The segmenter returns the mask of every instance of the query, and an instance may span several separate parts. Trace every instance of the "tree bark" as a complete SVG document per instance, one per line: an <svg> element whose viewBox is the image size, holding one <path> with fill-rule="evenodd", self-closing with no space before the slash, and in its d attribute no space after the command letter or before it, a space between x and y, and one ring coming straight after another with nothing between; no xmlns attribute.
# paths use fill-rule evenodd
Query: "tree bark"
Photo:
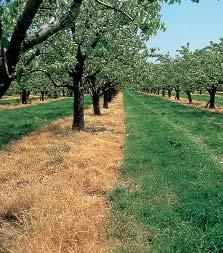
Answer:
<svg viewBox="0 0 223 253"><path fill-rule="evenodd" d="M210 109L216 108L215 107L215 97L217 90L217 89L214 85L212 88L208 89L208 92L210 96L208 103L206 105L206 109L208 106L208 104Z"/></svg>
<svg viewBox="0 0 223 253"><path fill-rule="evenodd" d="M45 28L46 29L41 30L28 38L23 44L23 51L26 51L35 46L41 43L46 40L51 36L70 26L73 26L73 24L76 20L80 13L81 8L83 1L84 0L73 0L70 8L68 12L56 23L52 25L52 24Z"/></svg>
<svg viewBox="0 0 223 253"><path fill-rule="evenodd" d="M101 115L100 104L100 98L98 94L93 94L92 98L93 102L93 107L94 115Z"/></svg>
<svg viewBox="0 0 223 253"><path fill-rule="evenodd" d="M73 122L72 129L75 130L80 131L84 129L84 94L83 79L84 67L84 63L86 59L86 56L82 54L82 49L80 44L79 43L76 56L77 62L73 71L69 73L72 76L73 80L74 104L73 102Z"/></svg>
<svg viewBox="0 0 223 253"><path fill-rule="evenodd" d="M180 90L179 85L176 85L175 89L176 95L175 94L175 99L180 100Z"/></svg>
<svg viewBox="0 0 223 253"><path fill-rule="evenodd" d="M53 98L56 99L58 98L58 94L57 91L54 91L53 95L54 93Z"/></svg>
<svg viewBox="0 0 223 253"><path fill-rule="evenodd" d="M75 130L79 131L83 130L85 125L84 122L84 94L83 90L80 86L79 84L78 84L74 86L74 93L73 110L73 122L72 129Z"/></svg>
<svg viewBox="0 0 223 253"><path fill-rule="evenodd" d="M168 97L170 98L171 97L171 93L172 93L170 89L168 89Z"/></svg>
<svg viewBox="0 0 223 253"><path fill-rule="evenodd" d="M40 101L44 101L44 97L45 93L44 91L41 91Z"/></svg>
<svg viewBox="0 0 223 253"><path fill-rule="evenodd" d="M22 103L23 104L27 104L27 90L26 89L22 89L21 97Z"/></svg>
<svg viewBox="0 0 223 253"><path fill-rule="evenodd" d="M66 95L65 89L63 87L62 92L62 96L65 97Z"/></svg>
<svg viewBox="0 0 223 253"><path fill-rule="evenodd" d="M103 97L103 107L104 109L108 109L109 107L109 96L108 98L109 94L108 91L105 91Z"/></svg>
<svg viewBox="0 0 223 253"><path fill-rule="evenodd" d="M162 96L165 97L165 89L162 89Z"/></svg>
<svg viewBox="0 0 223 253"><path fill-rule="evenodd" d="M13 70L11 69L14 68L19 60L22 48L22 44L25 40L26 34L34 19L43 1L44 0L28 0L22 13L20 17L19 17L10 41L9 47L6 52L6 57L9 70L10 74Z"/></svg>
<svg viewBox="0 0 223 253"><path fill-rule="evenodd" d="M5 54L6 58L6 64L3 64L3 61L0 61L0 98L4 95L10 86L13 80L12 75L14 74L16 65L19 61L21 54L48 39L49 37L71 25L74 24L80 12L81 6L84 0L73 0L73 1L69 10L61 19L59 22L50 25L44 29L27 36L27 32L33 22L43 0L28 0L22 13L18 20L10 41L9 46Z"/></svg>
<svg viewBox="0 0 223 253"><path fill-rule="evenodd" d="M192 99L191 92L189 91L185 91L186 95L188 96L189 104L192 104Z"/></svg>

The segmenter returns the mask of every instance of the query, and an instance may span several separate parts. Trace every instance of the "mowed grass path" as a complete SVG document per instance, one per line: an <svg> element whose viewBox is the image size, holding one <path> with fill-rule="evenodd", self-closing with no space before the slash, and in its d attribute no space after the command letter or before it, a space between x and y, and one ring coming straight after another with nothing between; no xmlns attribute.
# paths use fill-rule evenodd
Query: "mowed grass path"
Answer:
<svg viewBox="0 0 223 253"><path fill-rule="evenodd" d="M110 197L112 205L112 227L109 231L111 238L118 238L120 245L116 247L117 252L180 252L184 253L205 252L223 252L223 120L223 116L194 108L172 103L162 99L134 93L126 92L125 97L126 123L126 151L123 169L123 183L112 192Z"/></svg>
<svg viewBox="0 0 223 253"><path fill-rule="evenodd" d="M72 114L72 104L73 102L71 98L66 99L58 100L48 103L35 105L27 107L20 108L9 110L4 110L0 111L0 149L5 148L6 146L10 141L18 139L27 134L41 127L46 125L54 120L56 120ZM90 97L86 96L85 99L85 105L88 106L90 105Z"/></svg>

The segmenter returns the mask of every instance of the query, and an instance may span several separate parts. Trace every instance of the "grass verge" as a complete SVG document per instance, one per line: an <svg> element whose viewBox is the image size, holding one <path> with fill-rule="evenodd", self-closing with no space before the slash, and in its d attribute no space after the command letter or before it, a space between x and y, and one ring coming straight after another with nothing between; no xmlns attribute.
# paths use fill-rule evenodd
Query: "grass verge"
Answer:
<svg viewBox="0 0 223 253"><path fill-rule="evenodd" d="M126 148L125 161L123 167L123 183L112 192L110 198L112 205L112 225L109 231L110 236L116 243L116 247L113 252L182 252L186 253L197 252L223 252L223 155L223 148L222 144L223 134L223 119L222 115L178 104L174 104L156 97L127 92L125 96L126 120Z"/></svg>
<svg viewBox="0 0 223 253"><path fill-rule="evenodd" d="M55 101L44 104L39 104L34 106L19 108L15 110L4 110L0 111L0 149L1 149L12 140L16 140L29 133L51 122L52 121L72 114L72 99L71 98ZM85 99L85 104L86 106L90 105L90 97L86 96Z"/></svg>

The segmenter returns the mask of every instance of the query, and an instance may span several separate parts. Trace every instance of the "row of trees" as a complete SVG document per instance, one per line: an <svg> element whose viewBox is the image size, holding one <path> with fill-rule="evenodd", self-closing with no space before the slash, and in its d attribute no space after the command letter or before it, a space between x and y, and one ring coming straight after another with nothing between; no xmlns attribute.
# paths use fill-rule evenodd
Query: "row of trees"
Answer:
<svg viewBox="0 0 223 253"><path fill-rule="evenodd" d="M162 93L164 97L167 91L169 98L174 90L177 100L180 96L180 91L184 92L187 96L190 104L192 101L192 93L197 92L201 94L205 91L209 93L209 100L206 107L215 108L215 97L217 91L223 91L223 39L220 39L220 43L215 43L211 42L207 47L193 51L193 52L189 50L189 44L180 48L176 57L172 58L169 54L163 55L158 54L154 51L153 56L158 61L155 63L148 63L146 66L146 71L147 75L144 76L144 80L136 87L139 89L156 94Z"/></svg>
<svg viewBox="0 0 223 253"><path fill-rule="evenodd" d="M8 92L14 92L20 88L25 99L27 92L40 92L43 98L45 93L67 92L74 95L73 110L74 114L73 129L80 130L84 128L84 116L83 109L84 93L89 93L92 97L95 114L100 114L99 99L103 94L105 107L115 91L127 83L131 85L140 79L149 54L145 43L150 36L155 34L158 29L164 28L159 15L162 2L173 3L179 3L179 0L127 0L123 1L113 0L103 1L99 0L9 0L1 1L0 12L0 98Z"/></svg>

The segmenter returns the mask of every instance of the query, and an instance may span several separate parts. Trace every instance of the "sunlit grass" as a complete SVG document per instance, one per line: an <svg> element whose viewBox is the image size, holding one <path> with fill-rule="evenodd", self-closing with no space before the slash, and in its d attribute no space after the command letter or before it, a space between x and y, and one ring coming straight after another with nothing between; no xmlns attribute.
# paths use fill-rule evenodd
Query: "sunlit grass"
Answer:
<svg viewBox="0 0 223 253"><path fill-rule="evenodd" d="M0 148L2 148L11 141L18 139L27 134L51 122L52 121L72 114L72 101L71 97L66 99L51 102L44 104L40 104L33 106L26 107L9 110L4 110L0 111ZM90 103L90 98L88 96L84 99L87 107Z"/></svg>
<svg viewBox="0 0 223 253"><path fill-rule="evenodd" d="M110 197L113 209L112 218L112 227L110 231L110 236L116 238L120 243L115 251L120 252L223 252L223 246L223 157L223 147L222 143L223 135L223 119L221 115L178 104L174 104L162 99L134 93L126 93L125 97L126 119L126 154L123 169L123 183L113 191Z"/></svg>

